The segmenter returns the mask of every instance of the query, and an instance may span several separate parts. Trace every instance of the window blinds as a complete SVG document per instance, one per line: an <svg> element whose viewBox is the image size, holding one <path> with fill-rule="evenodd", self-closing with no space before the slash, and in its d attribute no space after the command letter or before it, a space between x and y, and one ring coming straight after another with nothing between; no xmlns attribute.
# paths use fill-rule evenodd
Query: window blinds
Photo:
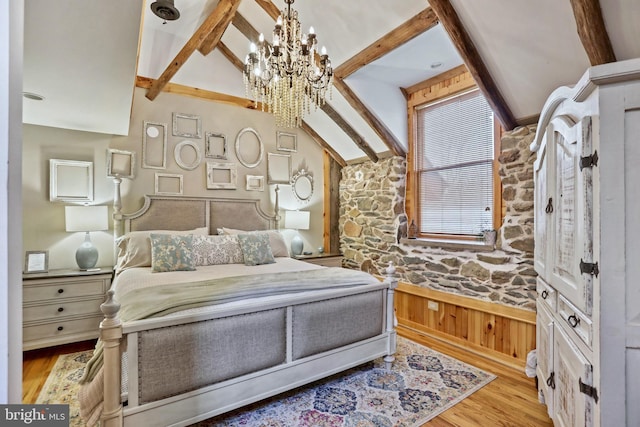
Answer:
<svg viewBox="0 0 640 427"><path fill-rule="evenodd" d="M418 136L415 167L418 175L419 209L419 225L421 233L463 234L461 235L478 234L484 229L493 229L493 161L494 145L493 114L482 94L478 90L421 108L417 113L418 125Z"/></svg>

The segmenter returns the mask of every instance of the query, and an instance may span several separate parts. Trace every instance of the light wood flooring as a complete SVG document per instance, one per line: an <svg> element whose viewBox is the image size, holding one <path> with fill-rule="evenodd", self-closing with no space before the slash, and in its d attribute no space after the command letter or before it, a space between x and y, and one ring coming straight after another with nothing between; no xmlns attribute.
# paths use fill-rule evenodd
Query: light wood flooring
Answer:
<svg viewBox="0 0 640 427"><path fill-rule="evenodd" d="M429 338L401 327L398 330L399 334L440 352L446 354L498 376L496 379L469 397L425 424L425 426L446 427L499 427L534 427L554 426L546 413L546 407L538 402L534 381L522 372L434 339ZM94 342L87 341L74 344L25 352L23 366L23 403L34 403L59 354L70 353L94 348Z"/></svg>

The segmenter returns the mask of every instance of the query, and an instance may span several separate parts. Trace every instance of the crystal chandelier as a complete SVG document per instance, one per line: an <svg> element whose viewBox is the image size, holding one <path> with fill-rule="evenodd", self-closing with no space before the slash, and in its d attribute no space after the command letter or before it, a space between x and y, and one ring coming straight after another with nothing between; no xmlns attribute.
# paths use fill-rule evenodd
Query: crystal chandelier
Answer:
<svg viewBox="0 0 640 427"><path fill-rule="evenodd" d="M246 59L243 73L247 97L251 95L256 102L261 102L263 111L267 110L276 116L276 126L293 128L301 125L305 113L310 113L312 104L315 110L325 103L327 90L331 96L332 67L324 46L318 54L316 35L311 27L308 35L302 33L297 11L290 9L295 0L285 0L286 8L278 18L273 33L273 43L269 45L261 33L257 44L251 43L250 52Z"/></svg>

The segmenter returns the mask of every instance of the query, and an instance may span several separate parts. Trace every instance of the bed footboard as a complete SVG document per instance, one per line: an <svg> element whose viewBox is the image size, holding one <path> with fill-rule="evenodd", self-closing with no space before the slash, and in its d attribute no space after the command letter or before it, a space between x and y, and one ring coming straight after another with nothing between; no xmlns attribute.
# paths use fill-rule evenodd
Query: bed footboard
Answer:
<svg viewBox="0 0 640 427"><path fill-rule="evenodd" d="M397 282L394 268L390 265L385 279L379 286L363 289L344 289L330 292L320 298L304 296L275 302L268 306L245 307L171 319L150 319L123 326L117 316L119 308L111 290L102 308L106 316L100 326L104 352L104 407L100 424L104 426L143 425L188 425L311 382L383 356L388 369L394 359L396 340L393 296ZM127 340L129 375L128 404L124 410L121 401L121 352L123 335ZM239 354L256 356L241 358Z"/></svg>

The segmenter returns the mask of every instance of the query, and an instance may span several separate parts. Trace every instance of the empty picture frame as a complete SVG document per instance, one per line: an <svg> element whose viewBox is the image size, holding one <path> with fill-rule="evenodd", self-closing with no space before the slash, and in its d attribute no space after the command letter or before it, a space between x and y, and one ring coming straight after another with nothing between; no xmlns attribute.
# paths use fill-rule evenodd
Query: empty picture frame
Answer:
<svg viewBox="0 0 640 427"><path fill-rule="evenodd" d="M253 168L259 165L263 159L264 151L264 145L259 134L252 128L248 127L241 130L238 134L235 141L235 152L239 162L244 166L248 168Z"/></svg>
<svg viewBox="0 0 640 427"><path fill-rule="evenodd" d="M69 160L50 159L50 201L79 202L92 202L94 197L93 172L93 162Z"/></svg>
<svg viewBox="0 0 640 427"><path fill-rule="evenodd" d="M142 168L155 169L166 169L167 134L167 125L163 123L159 123L144 121L143 124L143 136L142 159Z"/></svg>
<svg viewBox="0 0 640 427"><path fill-rule="evenodd" d="M268 184L290 184L291 174L291 156L288 154L279 154L269 152L268 157L267 166Z"/></svg>
<svg viewBox="0 0 640 427"><path fill-rule="evenodd" d="M173 130L172 134L175 136L187 137L192 138L201 138L201 120L200 116L188 114L173 112Z"/></svg>
<svg viewBox="0 0 640 427"><path fill-rule="evenodd" d="M207 189L236 189L237 183L237 166L235 163L217 162L207 162Z"/></svg>
<svg viewBox="0 0 640 427"><path fill-rule="evenodd" d="M186 140L177 144L174 150L174 155L177 165L183 169L188 170L194 170L199 166L202 160L202 155L200 147L195 142Z"/></svg>
<svg viewBox="0 0 640 427"><path fill-rule="evenodd" d="M183 195L183 175L177 174L173 174L155 173L155 195Z"/></svg>
<svg viewBox="0 0 640 427"><path fill-rule="evenodd" d="M277 150L281 151L292 152L297 152L297 136L296 134L279 131L277 131Z"/></svg>
<svg viewBox="0 0 640 427"><path fill-rule="evenodd" d="M48 251L27 251L25 254L25 259L24 272L29 274L34 273L43 273L48 271Z"/></svg>
<svg viewBox="0 0 640 427"><path fill-rule="evenodd" d="M107 149L107 176L109 177L134 179L135 175L135 152L115 149Z"/></svg>
<svg viewBox="0 0 640 427"><path fill-rule="evenodd" d="M264 191L264 176L250 175L246 175L246 190L249 191Z"/></svg>
<svg viewBox="0 0 640 427"><path fill-rule="evenodd" d="M226 137L224 134L220 134L209 132L205 132L205 157L210 158L225 160L227 159L227 150L228 150Z"/></svg>

